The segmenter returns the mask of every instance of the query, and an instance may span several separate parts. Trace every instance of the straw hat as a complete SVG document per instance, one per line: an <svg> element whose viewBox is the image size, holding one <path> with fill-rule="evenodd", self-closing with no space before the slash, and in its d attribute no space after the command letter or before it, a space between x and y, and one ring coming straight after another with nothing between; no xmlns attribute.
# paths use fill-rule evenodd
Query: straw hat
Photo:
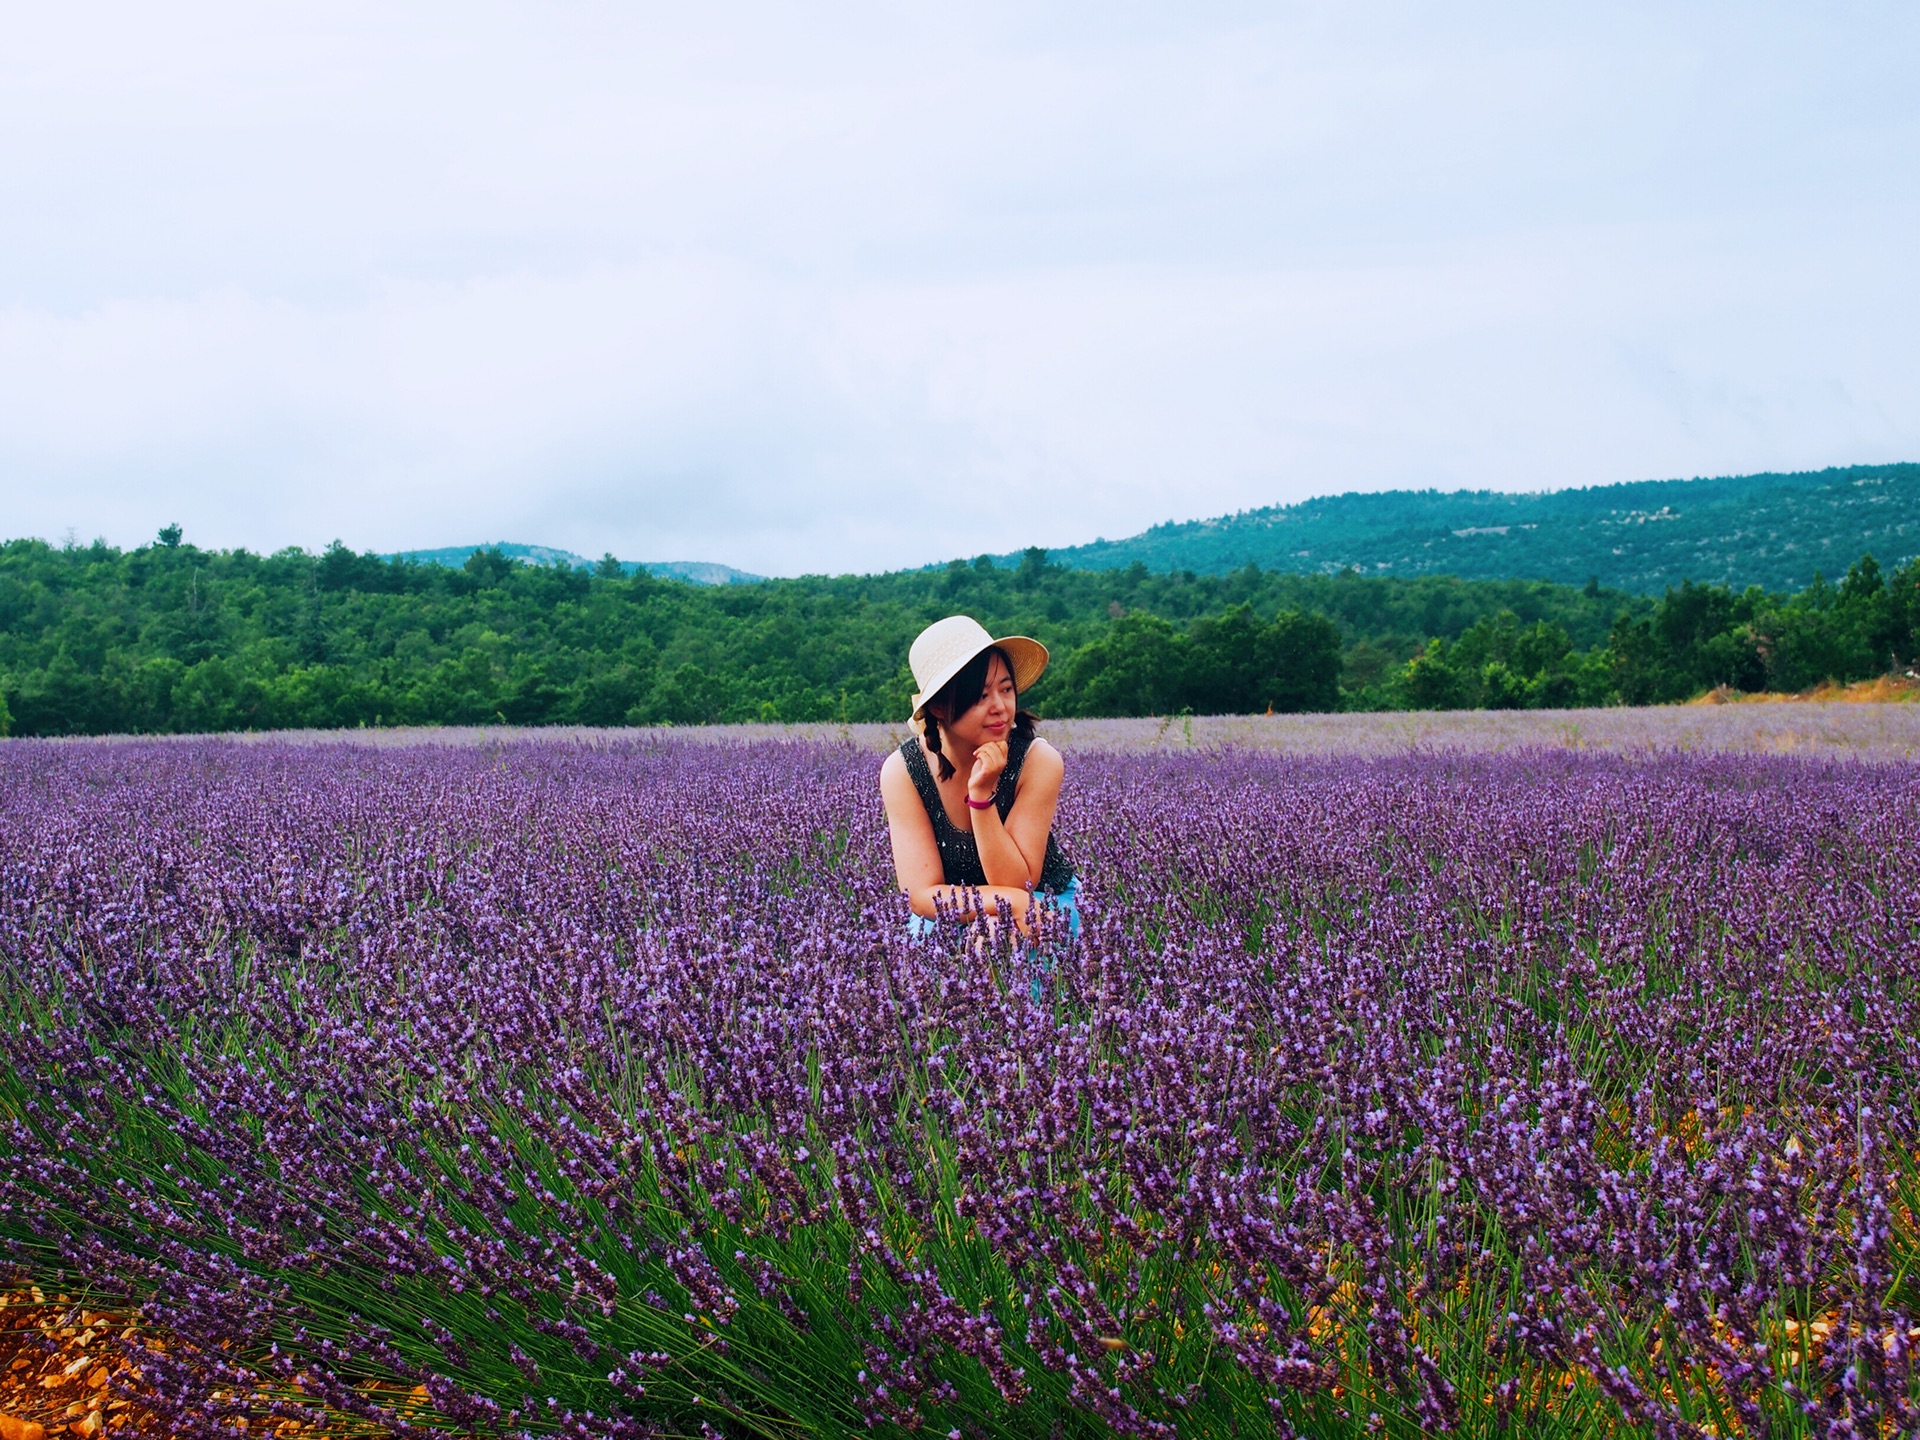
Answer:
<svg viewBox="0 0 1920 1440"><path fill-rule="evenodd" d="M923 630L910 647L909 662L918 690L913 697L912 720L920 721L925 704L983 650L998 646L1006 653L1013 667L1013 679L1016 690L1024 693L1039 678L1049 663L1049 653L1043 644L1027 636L994 637L973 618L957 614L941 620Z"/></svg>

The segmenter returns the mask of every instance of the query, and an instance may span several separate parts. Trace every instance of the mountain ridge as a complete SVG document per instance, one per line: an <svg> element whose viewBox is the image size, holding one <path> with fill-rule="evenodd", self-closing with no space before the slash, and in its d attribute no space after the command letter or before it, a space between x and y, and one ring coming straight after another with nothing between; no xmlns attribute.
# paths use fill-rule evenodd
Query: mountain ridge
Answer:
<svg viewBox="0 0 1920 1440"><path fill-rule="evenodd" d="M1655 595L1684 581L1797 592L1820 574L1832 580L1867 551L1891 569L1920 556L1920 464L1903 462L1808 471L1639 481L1531 492L1408 490L1349 492L1196 520L1171 520L1121 539L1044 549L1047 562L1081 570L1123 569L1138 562L1155 574L1225 575L1252 563L1264 571L1298 575L1453 576L1468 580L1538 580ZM382 557L458 568L477 551L493 548L526 565L592 569L598 562L557 547L506 542L405 551ZM625 575L638 570L702 585L755 584L767 578L713 561L618 562ZM1002 567L1022 564L1024 551L983 557ZM936 571L955 561L914 568Z"/></svg>
<svg viewBox="0 0 1920 1440"><path fill-rule="evenodd" d="M1132 536L1049 550L1047 560L1081 569L1124 568L1138 561L1155 573L1225 574L1248 563L1281 573L1330 574L1353 568L1370 575L1454 574L1464 579L1535 579L1578 585L1592 579L1602 585L1648 595L1685 581L1799 590L1818 572L1833 579L1866 550L1891 567L1920 556L1920 464L1896 463L1722 477L1639 481L1541 492L1429 491L1352 492L1199 520L1166 522ZM1017 564L1017 551L994 559Z"/></svg>
<svg viewBox="0 0 1920 1440"><path fill-rule="evenodd" d="M393 552L379 556L385 560L404 560L459 569L472 554L493 549L522 564L571 568L594 568L598 563L565 549L514 542L501 541L485 544ZM640 569L659 577L680 579L694 584L715 585L756 583L765 577L716 562L698 561L671 561L643 562L620 560L622 573L629 575Z"/></svg>

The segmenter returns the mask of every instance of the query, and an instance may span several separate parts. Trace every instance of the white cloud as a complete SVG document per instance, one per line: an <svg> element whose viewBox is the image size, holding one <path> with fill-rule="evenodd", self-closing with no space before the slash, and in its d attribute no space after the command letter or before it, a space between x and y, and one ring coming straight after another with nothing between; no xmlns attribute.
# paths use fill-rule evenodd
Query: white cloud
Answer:
<svg viewBox="0 0 1920 1440"><path fill-rule="evenodd" d="M934 15L884 8L338 5L61 6L21 17L0 62L0 177L11 220L0 232L0 530L138 541L175 518L202 544L410 546L507 537L642 558L709 558L772 572L889 567L975 551L1121 535L1153 522L1347 489L1411 484L1532 486L1920 456L1920 298L1904 248L1920 210L1920 105L1898 72L1920 23L1899 7L1614 6L1561 15L1521 6L1006 7Z"/></svg>

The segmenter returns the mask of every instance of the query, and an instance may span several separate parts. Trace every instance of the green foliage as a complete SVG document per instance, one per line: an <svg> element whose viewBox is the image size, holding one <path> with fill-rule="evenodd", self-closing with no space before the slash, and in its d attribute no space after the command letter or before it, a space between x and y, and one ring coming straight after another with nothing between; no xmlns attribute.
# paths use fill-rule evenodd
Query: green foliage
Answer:
<svg viewBox="0 0 1920 1440"><path fill-rule="evenodd" d="M1326 617L1288 610L1266 624L1244 602L1217 616L1200 617L1191 624L1188 640L1188 706L1199 713L1243 713L1265 709L1281 711L1337 710L1340 660L1338 631Z"/></svg>
<svg viewBox="0 0 1920 1440"><path fill-rule="evenodd" d="M1913 663L1920 602L1914 564L1890 574L1863 558L1837 587L1820 582L1793 596L1684 584L1656 603L1591 584L1279 574L1246 565L1226 575L1065 568L1034 548L1006 567L985 556L919 571L705 586L624 569L609 557L582 567L529 566L496 549L469 554L457 568L357 554L336 543L320 553L207 552L169 535L133 551L19 540L0 545L0 713L21 736L449 723L590 724L899 720L909 708L908 644L924 625L956 610L1048 643L1057 662L1026 700L1044 715L1113 715L1453 706L1553 706L1675 700L1715 685L1794 689Z"/></svg>
<svg viewBox="0 0 1920 1440"><path fill-rule="evenodd" d="M600 563L576 568L528 565L497 549L465 555L457 567L384 559L334 544L316 556L293 548L270 556L161 543L131 551L20 540L0 546L0 686L18 733L32 735L440 723L610 724L899 719L913 688L904 660L911 638L934 618L964 610L998 631L1036 634L1060 661L1027 699L1046 714L1138 714L1193 708L1292 709L1383 703L1378 683L1432 635L1455 638L1493 610L1511 610L1528 624L1549 619L1586 647L1602 643L1628 596L1520 582L1472 584L1438 576L1409 581L1278 575L1248 567L1226 576L1152 575L1142 566L1099 572L1068 570L1035 549L1005 568L985 556L923 571L702 586Z"/></svg>
<svg viewBox="0 0 1920 1440"><path fill-rule="evenodd" d="M1115 716L1175 713L1247 713L1257 711L1328 711L1340 708L1340 635L1328 618L1288 609L1266 622L1244 601L1219 614L1197 617L1184 633L1163 617L1140 611L1119 616L1104 635L1066 656L1056 711L1064 714Z"/></svg>
<svg viewBox="0 0 1920 1440"><path fill-rule="evenodd" d="M1649 596L1691 578L1725 585L1758 584L1770 590L1798 590L1821 568L1833 574L1867 547L1903 560L1920 555L1920 465L1902 464L1709 479L1654 481L1537 493L1401 491L1327 497L1206 520L1163 524L1137 535L1056 552L1054 557L1081 568L1121 568L1137 563L1151 570L1225 573L1252 562L1270 571L1328 575L1353 566L1368 575L1416 576L1446 574L1481 579L1528 576L1576 586L1586 579Z"/></svg>
<svg viewBox="0 0 1920 1440"><path fill-rule="evenodd" d="M1410 660L1398 678L1400 695L1407 709L1429 710L1467 708L1470 704L1472 676L1449 656L1446 641L1436 638L1420 653Z"/></svg>
<svg viewBox="0 0 1920 1440"><path fill-rule="evenodd" d="M1562 708L1613 703L1611 672L1605 651L1577 652L1564 627L1544 619L1525 626L1511 611L1499 611L1476 622L1453 645L1436 637L1400 671L1388 693L1406 709L1491 709Z"/></svg>
<svg viewBox="0 0 1920 1440"><path fill-rule="evenodd" d="M1637 705L1676 702L1721 686L1744 692L1801 692L1825 681L1848 682L1899 671L1920 662L1920 560L1887 578L1871 555L1856 561L1837 590L1817 575L1797 596L1769 594L1754 586L1741 591L1683 581L1645 613L1622 612L1605 646L1579 653L1562 627L1544 620L1526 626L1512 613L1499 612L1475 622L1456 642L1434 638L1379 690L1385 702L1410 709L1558 707L1615 703Z"/></svg>
<svg viewBox="0 0 1920 1440"><path fill-rule="evenodd" d="M1853 563L1840 587L1831 586L1816 572L1813 583L1794 596L1771 595L1754 586L1737 593L1723 587L1686 584L1669 591L1647 617L1622 617L1609 645L1615 692L1627 704L1673 701L1722 685L1741 691L1802 691L1825 681L1848 682L1901 671L1920 663L1920 561L1911 562L1888 577L1870 554Z"/></svg>
<svg viewBox="0 0 1920 1440"><path fill-rule="evenodd" d="M1122 716L1164 714L1177 712L1185 681L1184 637L1175 625L1161 617L1141 610L1118 617L1105 634L1065 657L1062 688L1075 697L1077 713L1093 716Z"/></svg>

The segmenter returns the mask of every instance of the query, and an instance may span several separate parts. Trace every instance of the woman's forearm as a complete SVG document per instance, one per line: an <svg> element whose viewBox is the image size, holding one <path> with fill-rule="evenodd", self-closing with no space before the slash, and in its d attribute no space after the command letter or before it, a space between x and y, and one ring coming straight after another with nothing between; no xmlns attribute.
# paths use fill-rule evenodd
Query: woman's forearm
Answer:
<svg viewBox="0 0 1920 1440"><path fill-rule="evenodd" d="M1011 907L1015 924L1024 933L1028 930L1027 911L1034 902L1031 893L1023 886L990 885L980 888L941 885L927 889L909 892L909 905L914 913L925 918L935 918L942 907L953 920L970 921L997 916L999 902L1004 899Z"/></svg>
<svg viewBox="0 0 1920 1440"><path fill-rule="evenodd" d="M990 885L1028 887L1035 878L1027 858L1006 830L996 807L975 812L973 831L983 870Z"/></svg>

